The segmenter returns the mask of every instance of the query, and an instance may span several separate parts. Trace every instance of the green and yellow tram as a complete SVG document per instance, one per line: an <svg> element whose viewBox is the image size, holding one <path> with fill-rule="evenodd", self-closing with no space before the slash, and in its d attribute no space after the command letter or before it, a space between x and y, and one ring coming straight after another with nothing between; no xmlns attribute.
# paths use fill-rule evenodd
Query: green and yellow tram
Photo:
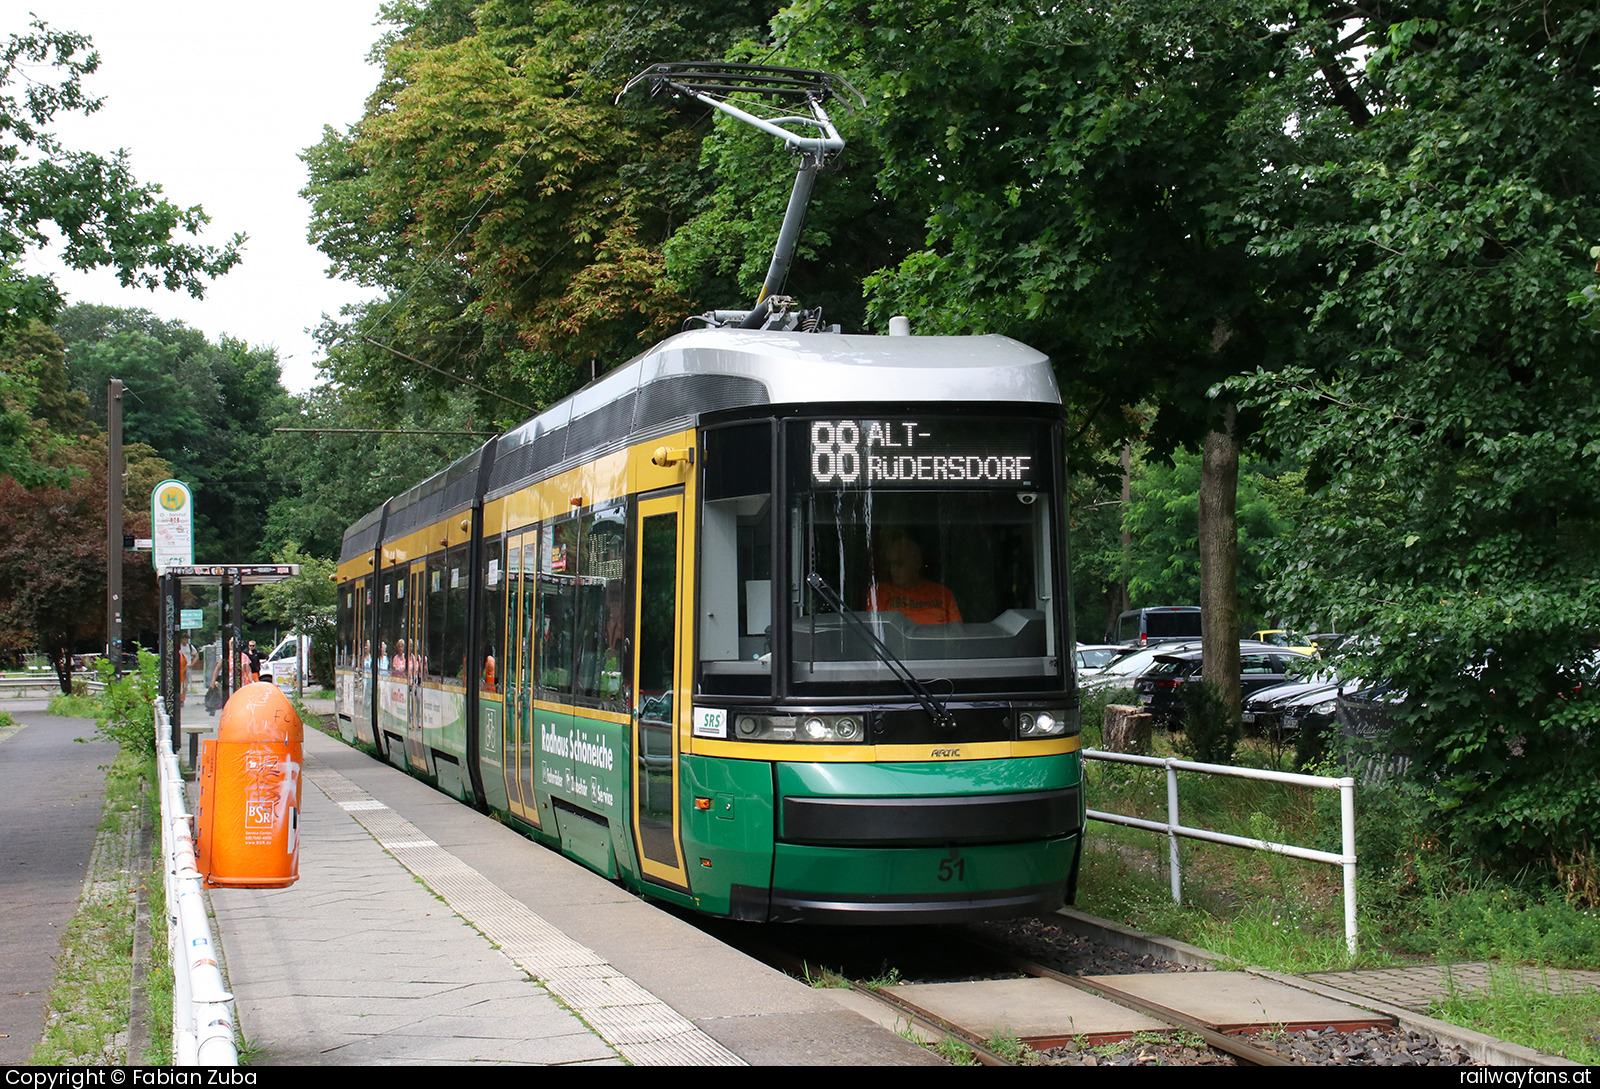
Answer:
<svg viewBox="0 0 1600 1089"><path fill-rule="evenodd" d="M709 327L675 336L371 513L347 531L338 576L337 714L346 736L633 890L711 914L755 921L933 922L1042 912L1073 898L1084 816L1062 521L1062 412L1047 358L1005 337L884 337Z"/></svg>

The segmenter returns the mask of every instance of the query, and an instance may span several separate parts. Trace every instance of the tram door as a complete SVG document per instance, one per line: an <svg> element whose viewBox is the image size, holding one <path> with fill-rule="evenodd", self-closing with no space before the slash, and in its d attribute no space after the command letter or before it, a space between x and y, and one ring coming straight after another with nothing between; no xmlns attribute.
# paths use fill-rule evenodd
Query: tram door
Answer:
<svg viewBox="0 0 1600 1089"><path fill-rule="evenodd" d="M426 564L418 560L408 574L405 639L402 659L406 701L406 748L410 767L427 775L432 773L423 728L422 697L421 681L424 674L425 648L424 630L426 597L425 592Z"/></svg>
<svg viewBox="0 0 1600 1089"><path fill-rule="evenodd" d="M540 824L533 785L533 730L532 682L534 637L533 628L536 604L538 531L532 530L518 538L508 538L508 587L507 616L506 712L502 721L502 753L509 809L513 815L538 828Z"/></svg>
<svg viewBox="0 0 1600 1089"><path fill-rule="evenodd" d="M352 656L347 665L351 673L351 691L352 722L355 738L377 746L377 737L373 728L372 685L373 658L371 642L372 585L377 580L373 577L356 580L353 584L350 610L352 629Z"/></svg>
<svg viewBox="0 0 1600 1089"><path fill-rule="evenodd" d="M684 650L683 610L680 598L684 540L683 494L639 501L637 633L632 738L634 766L632 799L634 832L643 876L658 883L688 890L682 853L679 823L679 717L686 715L688 654Z"/></svg>

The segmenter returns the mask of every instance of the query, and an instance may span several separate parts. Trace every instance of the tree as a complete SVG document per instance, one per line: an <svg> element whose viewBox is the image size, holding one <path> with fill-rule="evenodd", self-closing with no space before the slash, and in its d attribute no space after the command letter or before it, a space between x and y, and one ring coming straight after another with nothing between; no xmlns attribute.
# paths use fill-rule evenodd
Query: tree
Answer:
<svg viewBox="0 0 1600 1089"><path fill-rule="evenodd" d="M34 18L27 33L12 33L0 51L0 326L14 326L38 319L49 321L63 306L62 296L48 276L23 274L18 265L25 252L48 245L47 224L60 236L64 263L77 270L112 267L122 285L185 291L200 298L207 279L222 274L237 263L245 236L237 235L221 248L176 241L178 234L196 235L208 220L199 206L183 209L161 198L158 185L138 183L121 152L110 158L64 148L45 128L59 111L93 113L102 102L85 94L81 80L98 69L99 59L86 35L55 29Z"/></svg>
<svg viewBox="0 0 1600 1089"><path fill-rule="evenodd" d="M65 437L75 435L83 426L86 401L71 389L64 370L61 340L37 322L0 331L0 476L9 476L26 488L45 483L64 483L66 471L51 464Z"/></svg>
<svg viewBox="0 0 1600 1089"><path fill-rule="evenodd" d="M103 433L58 448L60 481L27 488L10 476L0 476L0 653L12 654L38 649L53 656L104 645L106 586L106 514L108 449ZM126 473L124 527L131 536L150 533L148 497L154 485L171 474L171 467L146 446L125 445ZM155 630L157 617L155 578L146 552L124 552L124 626L127 631Z"/></svg>
<svg viewBox="0 0 1600 1089"><path fill-rule="evenodd" d="M375 407L360 391L328 385L297 398L296 411L282 418L283 427L312 429L272 435L260 453L282 472L290 490L270 510L265 531L269 540L288 542L309 555L333 559L339 555L345 530L359 518L486 441L485 429L474 415L475 400L467 390L449 396L413 394L398 412Z"/></svg>
<svg viewBox="0 0 1600 1089"><path fill-rule="evenodd" d="M267 556L263 533L269 508L285 490L278 471L264 452L276 418L290 407L275 352L225 337L213 345L199 330L156 318L148 312L80 303L66 310L55 326L66 342L67 374L87 399L90 419L103 426L105 419L105 389L112 376L125 381L124 434L128 441L148 443L172 463L174 472L195 489L195 556L202 562L246 562Z"/></svg>
<svg viewBox="0 0 1600 1089"><path fill-rule="evenodd" d="M473 6L449 1L385 7L397 27L380 45L385 72L361 122L345 135L330 131L307 154L314 211L312 237L343 273L389 290L389 301L347 316L328 355L332 376L375 392L399 375L406 390L436 390L447 378L361 342L363 335L529 405L553 400L677 326L691 306L662 276L661 244L692 211L705 186L694 172L701 132L644 95L614 100L627 78L652 60L723 49L770 15L774 5L756 0L713 6L665 2L631 11L591 0L493 0ZM483 415L505 414L506 406L483 403Z"/></svg>
<svg viewBox="0 0 1600 1089"><path fill-rule="evenodd" d="M1261 245L1316 262L1325 272L1309 302L1315 355L1300 366L1235 382L1233 390L1265 411L1272 438L1308 468L1299 533L1281 542L1272 600L1291 618L1329 613L1368 636L1364 654L1347 664L1392 680L1407 693L1390 743L1406 753L1450 835L1504 866L1585 864L1600 841L1600 699L1591 678L1600 602L1600 444L1600 335L1567 300L1593 286L1591 246L1600 235L1600 122L1593 105L1600 86L1600 19L1589 4L1552 2L1539 7L1396 4L1366 22L1373 51L1365 74L1380 106L1338 157L1272 179L1257 208ZM1302 209L1291 217L1274 214L1293 197Z"/></svg>

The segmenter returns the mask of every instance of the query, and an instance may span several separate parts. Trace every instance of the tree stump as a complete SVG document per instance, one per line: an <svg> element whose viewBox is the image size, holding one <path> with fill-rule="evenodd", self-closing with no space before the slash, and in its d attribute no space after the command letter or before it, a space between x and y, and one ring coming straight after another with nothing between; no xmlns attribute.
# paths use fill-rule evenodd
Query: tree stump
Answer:
<svg viewBox="0 0 1600 1089"><path fill-rule="evenodd" d="M1107 705L1105 709L1102 743L1107 751L1141 755L1150 754L1153 717L1139 706L1125 705Z"/></svg>

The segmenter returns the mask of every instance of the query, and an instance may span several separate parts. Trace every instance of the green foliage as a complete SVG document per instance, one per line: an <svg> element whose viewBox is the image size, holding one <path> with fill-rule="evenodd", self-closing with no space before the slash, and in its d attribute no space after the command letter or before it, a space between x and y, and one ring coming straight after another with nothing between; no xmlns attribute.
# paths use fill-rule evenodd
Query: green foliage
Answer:
<svg viewBox="0 0 1600 1089"><path fill-rule="evenodd" d="M978 1066L978 1060L970 1047L955 1037L946 1035L942 1037L936 1043L929 1045L931 1050L949 1063L956 1066Z"/></svg>
<svg viewBox="0 0 1600 1089"><path fill-rule="evenodd" d="M1387 744L1410 755L1412 773L1454 840L1511 872L1573 847L1600 843L1599 693L1582 678L1595 641L1600 503L1595 435L1600 432L1600 340L1566 299L1592 281L1587 252L1599 234L1600 120L1595 114L1596 16L1590 5L1557 2L1538 11L1489 5L1425 11L1409 4L1390 12L1367 69L1393 107L1377 113L1337 159L1278 176L1263 192L1261 248L1316 260L1327 273L1308 300L1315 353L1303 365L1234 383L1236 392L1263 412L1274 440L1309 468L1294 557L1283 555L1271 598L1287 618L1329 615L1372 638L1352 669L1393 679L1406 693ZM1289 200L1317 214L1289 221L1267 207Z"/></svg>
<svg viewBox="0 0 1600 1089"><path fill-rule="evenodd" d="M55 464L68 440L82 428L87 400L71 388L66 376L61 340L38 321L0 329L0 476L10 476L27 488L47 484L65 485L71 474Z"/></svg>
<svg viewBox="0 0 1600 1089"><path fill-rule="evenodd" d="M1133 562L1129 574L1130 608L1164 604L1192 604L1200 601L1200 577L1198 531L1198 498L1201 470L1200 454L1178 449L1170 462L1139 460L1135 465L1131 502L1125 518L1134 540ZM1239 616L1241 629L1253 631L1263 626L1267 615L1262 596L1269 573L1262 564L1265 546L1285 531L1264 486L1270 474L1262 462L1245 462L1240 468L1237 507L1239 560Z"/></svg>
<svg viewBox="0 0 1600 1089"><path fill-rule="evenodd" d="M171 474L189 484L195 493L195 555L198 562L248 562L266 559L265 522L269 507L285 492L278 468L265 457L265 446L280 415L289 410L290 401L282 386L276 352L224 337L215 343L182 323L163 321L144 311L78 303L63 314L54 327L65 343L67 372L78 391L86 396L90 421L105 426L107 381L114 377L124 380L123 424L125 442L148 444L171 463ZM149 489L133 498L147 508Z"/></svg>
<svg viewBox="0 0 1600 1089"><path fill-rule="evenodd" d="M47 707L47 713L56 716L94 719L100 714L102 702L98 696L74 694L55 694L51 698Z"/></svg>
<svg viewBox="0 0 1600 1089"><path fill-rule="evenodd" d="M1008 1061L1015 1064L1024 1064L1030 1061L1034 1054L1033 1050L1020 1037L996 1034L985 1041L985 1046Z"/></svg>
<svg viewBox="0 0 1600 1089"><path fill-rule="evenodd" d="M153 702L158 690L158 658L146 651L140 650L138 669L113 680L110 662L106 659L97 660L97 668L106 687L97 716L97 733L102 739L116 742L120 751L143 757L153 756L156 746Z"/></svg>
<svg viewBox="0 0 1600 1089"><path fill-rule="evenodd" d="M272 563L300 565L300 574L284 581L255 588L252 595L252 608L265 619L299 634L311 634L331 628L334 622L336 587L331 578L337 565L332 561L305 554L292 543L287 543L272 555Z"/></svg>
<svg viewBox="0 0 1600 1089"><path fill-rule="evenodd" d="M49 320L62 307L62 297L49 277L22 272L22 257L59 236L63 261L72 269L112 268L123 285L183 291L201 297L207 279L225 272L240 260L241 234L222 247L199 246L175 240L181 234L196 235L208 220L199 206L183 209L161 198L159 186L139 183L132 175L123 151L110 158L65 148L46 129L58 113L94 113L102 102L85 94L81 81L97 69L100 61L87 35L55 29L35 17L26 32L10 34L0 49L0 326L16 326L35 319Z"/></svg>
<svg viewBox="0 0 1600 1089"><path fill-rule="evenodd" d="M259 459L282 473L289 490L272 504L264 528L270 542L290 542L304 555L330 559L339 556L344 530L357 519L482 443L485 436L468 434L389 434L351 433L332 430L321 433L302 432L273 434L260 446ZM342 429L392 428L431 431L479 431L491 422L474 415L476 401L468 392L411 394L389 407L398 415L386 416L387 408L359 391L325 385L294 399L294 410L280 422L283 427Z"/></svg>
<svg viewBox="0 0 1600 1089"><path fill-rule="evenodd" d="M1490 985L1486 991L1460 989L1431 1005L1427 1012L1452 1024L1470 1027L1497 1038L1515 1040L1521 1044L1589 1066L1600 1064L1600 1037L1594 1029L1600 1022L1600 992L1583 984L1564 989L1561 974L1520 971L1510 966L1494 965L1490 969Z"/></svg>
<svg viewBox="0 0 1600 1089"><path fill-rule="evenodd" d="M1214 685L1208 681L1191 681L1180 688L1183 707L1182 733L1175 737L1174 746L1185 758L1204 763L1231 765L1240 739L1240 729L1237 714L1221 697Z"/></svg>
<svg viewBox="0 0 1600 1089"><path fill-rule="evenodd" d="M346 134L331 131L305 156L311 173L312 237L341 271L391 293L381 306L351 315L348 328L330 328L332 376L379 396L400 378L400 394L441 388L440 377L357 340L368 335L527 404L555 399L589 377L592 359L605 370L678 325L690 305L662 276L661 242L689 216L705 186L694 170L702 135L699 106L682 112L642 94L615 99L625 79L660 58L714 55L766 20L776 6L759 0L712 6L668 2L630 10L586 0L490 1L467 8L460 3L392 4L384 12L397 25L379 46L385 72L363 119ZM479 415L506 413L506 406L483 397Z"/></svg>
<svg viewBox="0 0 1600 1089"><path fill-rule="evenodd" d="M59 445L56 458L61 484L42 483L29 490L13 478L0 476L0 650L15 652L41 649L51 653L80 649L80 643L104 639L106 571L105 546L108 451L103 433ZM170 466L147 447L136 444L125 446L124 525L127 534L142 536L149 534L149 494L155 484L170 475ZM124 553L124 623L130 633L155 626L155 582L147 554Z"/></svg>

